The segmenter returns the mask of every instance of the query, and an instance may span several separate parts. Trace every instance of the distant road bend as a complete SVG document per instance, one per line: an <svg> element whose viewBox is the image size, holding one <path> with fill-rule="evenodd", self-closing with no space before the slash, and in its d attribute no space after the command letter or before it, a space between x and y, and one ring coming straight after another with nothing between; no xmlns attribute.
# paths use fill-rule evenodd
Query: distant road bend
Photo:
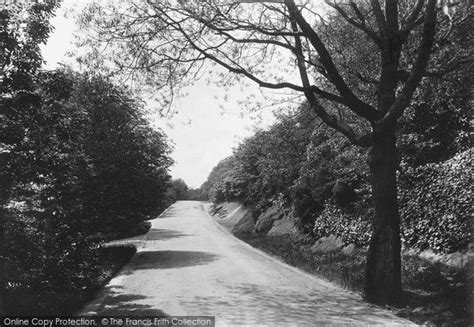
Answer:
<svg viewBox="0 0 474 327"><path fill-rule="evenodd" d="M216 316L216 326L246 325L251 326L317 326L322 324L379 325L414 325L408 321L397 317L388 311L370 305L362 301L359 295L344 290L328 282L289 266L260 252L232 236L205 213L202 203L195 201L180 201L173 205L157 219L152 220L152 229L144 236L129 240L138 243L138 252L129 263L81 313L81 315L97 314L104 315L203 315Z"/></svg>

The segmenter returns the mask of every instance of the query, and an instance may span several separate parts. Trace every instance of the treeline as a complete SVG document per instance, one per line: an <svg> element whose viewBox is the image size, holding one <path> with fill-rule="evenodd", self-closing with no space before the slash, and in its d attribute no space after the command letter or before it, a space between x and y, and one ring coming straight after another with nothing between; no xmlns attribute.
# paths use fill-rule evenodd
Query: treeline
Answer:
<svg viewBox="0 0 474 327"><path fill-rule="evenodd" d="M41 70L42 60L38 45L46 41L51 28L48 22L57 5L49 4L17 5L0 11L0 136L1 292L1 314L68 314L90 294L102 276L100 245L106 240L147 230L144 221L160 212L172 201L167 195L170 178L168 170L172 162L169 156L171 149L164 134L150 127L143 115L143 103L132 95L128 90L97 74L91 73L78 73L65 69L50 71Z"/></svg>
<svg viewBox="0 0 474 327"><path fill-rule="evenodd" d="M348 244L367 245L370 238L373 213L370 179L367 163L367 150L352 146L345 138L322 123L306 105L302 104L298 109L279 115L276 123L268 129L259 131L243 141L234 151L233 155L221 161L212 171L200 190L202 198L218 203L224 201L240 201L252 210L255 217L273 205L292 210L300 229L316 238L331 234L339 236ZM450 36L449 43L434 51L431 59L439 73L430 75L423 80L406 114L401 120L397 137L400 163L398 171L399 203L402 220L402 240L406 246L422 249L430 248L438 252L451 252L466 248L471 240L470 218L473 214L469 204L472 196L472 174L470 142L470 102L472 65L468 55L472 39L470 35L469 18L457 26ZM355 31L332 16L326 32L332 47L340 50L341 56L335 56L338 64L367 70L368 75L372 74L369 47L357 42L362 39L353 35ZM353 76L347 75L351 85L357 88L359 94L370 102L376 94L369 80L366 85ZM344 120L344 114L327 102L328 110ZM350 128L363 130L366 126L354 123Z"/></svg>
<svg viewBox="0 0 474 327"><path fill-rule="evenodd" d="M325 127L304 105L298 111L279 117L279 121L267 130L258 131L255 135L244 140L234 151L233 155L221 161L212 171L200 190L202 198L217 203L225 201L239 201L251 209L255 218L269 207L276 205L284 209L291 209L300 229L316 238L332 234L340 237L348 244L352 243L361 246L369 245L373 210L369 172L366 166L366 151L353 146L339 134ZM464 124L460 123L457 136L437 153L429 151L430 157L413 155L413 148L418 147L417 153L427 151L424 144L400 143L401 163L399 172L400 204L402 219L402 240L406 246L422 249L430 248L438 252L451 252L466 248L471 238L470 229L471 165L472 151L461 145L466 143L461 140L467 131ZM401 135L401 139L418 137L417 132L411 129L410 134ZM426 161L419 165L411 164L419 160ZM443 161L447 156L453 158Z"/></svg>
<svg viewBox="0 0 474 327"><path fill-rule="evenodd" d="M176 201L187 200L192 200L197 201L202 200L206 200L206 198L202 196L201 188L189 188L183 179L177 178L179 179L174 179L169 182L167 194L167 198L171 203Z"/></svg>

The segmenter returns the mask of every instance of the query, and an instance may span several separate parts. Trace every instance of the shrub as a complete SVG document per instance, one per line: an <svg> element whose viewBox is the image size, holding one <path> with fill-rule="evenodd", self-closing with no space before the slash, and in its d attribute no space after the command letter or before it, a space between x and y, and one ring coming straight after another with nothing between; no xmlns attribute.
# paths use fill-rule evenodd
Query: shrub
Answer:
<svg viewBox="0 0 474 327"><path fill-rule="evenodd" d="M359 198L364 200L366 196L364 187L368 179L368 174L364 150L353 147L349 142L340 135L329 129L321 128L313 133L311 141L307 148L305 160L302 164L299 178L292 189L293 203L299 226L305 231L308 225L310 231L315 222L322 213L325 207L325 203L332 198L341 207L346 207ZM364 192L355 192L356 187Z"/></svg>
<svg viewBox="0 0 474 327"><path fill-rule="evenodd" d="M342 209L338 207L332 202L330 201L325 208L317 218L314 223L313 233L318 238L326 236L333 235L340 237L345 244L354 244L358 246L364 246L369 243L371 234L371 222L363 218L358 211L353 208L349 209Z"/></svg>
<svg viewBox="0 0 474 327"><path fill-rule="evenodd" d="M332 192L333 198L336 203L339 207L346 207L356 200L356 194L353 187L350 184L350 182L343 180L337 180L332 189Z"/></svg>

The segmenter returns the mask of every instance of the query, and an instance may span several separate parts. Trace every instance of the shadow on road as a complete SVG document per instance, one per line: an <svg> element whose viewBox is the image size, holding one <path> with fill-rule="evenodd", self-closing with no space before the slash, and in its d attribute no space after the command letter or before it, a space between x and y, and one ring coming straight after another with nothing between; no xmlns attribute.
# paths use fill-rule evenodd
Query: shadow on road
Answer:
<svg viewBox="0 0 474 327"><path fill-rule="evenodd" d="M219 256L209 252L191 251L144 251L142 252L138 252L130 263L127 270L123 273L130 274L137 270L156 269L166 269L187 267L208 264L216 260Z"/></svg>
<svg viewBox="0 0 474 327"><path fill-rule="evenodd" d="M182 237L189 236L193 236L192 234L188 234L182 233L181 232L169 229L151 229L146 236L146 240L165 240Z"/></svg>
<svg viewBox="0 0 474 327"><path fill-rule="evenodd" d="M161 310L159 310L149 305L141 303L147 301L141 301L147 299L147 297L142 295L128 294L124 294L119 290L123 288L119 286L112 286L105 289L108 289L108 293L98 309L101 315L120 316L168 316Z"/></svg>

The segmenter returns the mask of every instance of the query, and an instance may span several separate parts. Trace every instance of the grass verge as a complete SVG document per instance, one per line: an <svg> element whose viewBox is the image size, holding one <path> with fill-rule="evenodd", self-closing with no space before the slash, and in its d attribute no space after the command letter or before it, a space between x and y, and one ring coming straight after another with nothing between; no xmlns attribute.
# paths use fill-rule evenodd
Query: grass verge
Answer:
<svg viewBox="0 0 474 327"><path fill-rule="evenodd" d="M472 320L471 304L474 276L473 265L471 261L467 268L454 268L438 263L434 263L416 256L404 256L402 260L402 281L404 289L404 296L403 303L397 308L389 308L396 314L420 324L439 326L469 326ZM258 248L278 258L291 265L325 278L353 291L361 292L363 288L364 276L366 261L366 251L359 249L348 255L341 252L323 253L312 253L311 246L300 239L295 237L283 236L267 236L243 234L236 236L254 247Z"/></svg>

